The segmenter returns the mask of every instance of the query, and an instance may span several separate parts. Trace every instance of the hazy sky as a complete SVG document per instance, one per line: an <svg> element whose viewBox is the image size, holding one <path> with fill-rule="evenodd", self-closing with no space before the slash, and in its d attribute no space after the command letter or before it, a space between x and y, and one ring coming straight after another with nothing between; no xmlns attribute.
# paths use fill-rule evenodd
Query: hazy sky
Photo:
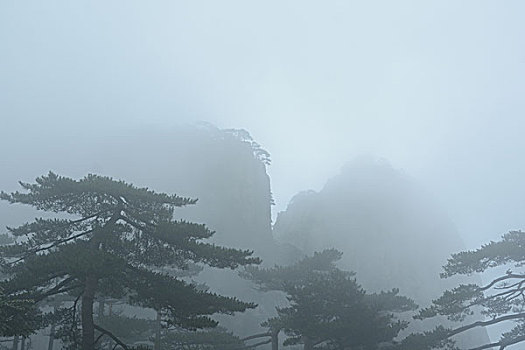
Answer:
<svg viewBox="0 0 525 350"><path fill-rule="evenodd" d="M448 211L470 248L512 229L525 228L525 96L525 2L521 1L128 1L30 1L4 0L0 2L0 160L19 156L20 164L35 149L45 144L74 149L75 139L83 135L95 141L107 136L120 137L125 131L147 127L167 129L180 123L205 120L224 128L246 128L272 155L271 177L278 210L283 210L293 194L307 188L320 189L328 178L337 174L342 164L363 153L383 157L427 187Z"/></svg>

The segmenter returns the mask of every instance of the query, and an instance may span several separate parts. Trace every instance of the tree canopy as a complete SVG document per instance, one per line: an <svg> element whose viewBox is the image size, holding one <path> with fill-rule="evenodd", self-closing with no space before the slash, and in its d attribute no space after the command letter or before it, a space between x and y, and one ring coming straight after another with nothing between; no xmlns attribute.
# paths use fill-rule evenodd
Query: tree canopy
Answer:
<svg viewBox="0 0 525 350"><path fill-rule="evenodd" d="M16 238L16 242L0 248L2 268L11 277L1 285L7 295L27 290L27 299L38 302L54 295L68 294L78 298L70 308L76 309L77 301L81 301L81 336L83 349L90 350L95 347L95 331L112 336L109 332L93 322L93 301L100 296L124 299L131 305L161 310L168 325L193 329L216 326L217 322L209 316L216 313L231 313L255 307L254 303L247 303L234 298L221 296L201 289L195 285L160 271L160 267L188 268L191 263L205 264L213 267L234 269L242 265L257 264L261 261L252 255L251 251L223 247L204 242L214 234L205 225L172 219L175 208L195 204L195 199L160 193L107 177L89 175L79 180L50 174L37 178L35 183L20 182L24 192L0 193L0 198L14 204L26 204L43 211L61 214L55 218L39 218L18 227L8 228L8 233Z"/></svg>
<svg viewBox="0 0 525 350"><path fill-rule="evenodd" d="M289 337L284 343L289 345L303 343L306 350L316 347L341 348L358 348L375 349L382 345L389 344L408 323L396 318L394 313L412 310L417 307L412 300L398 295L398 290L378 293L367 293L357 282L352 272L343 271L336 267L335 262L340 259L341 253L333 249L315 253L290 266L277 266L271 269L247 268L243 275L251 279L264 290L280 290L286 293L290 306L277 309L278 316L267 321L265 325L272 329L282 329Z"/></svg>
<svg viewBox="0 0 525 350"><path fill-rule="evenodd" d="M502 236L501 240L488 243L475 250L465 251L453 254L445 266L441 277L446 278L457 275L469 275L473 273L487 273L492 269L499 268L509 268L485 285L473 284L461 284L454 288L446 291L428 307L420 311L418 318L431 318L439 315L447 317L450 321L465 322L455 328L448 328L441 326L424 334L417 334L409 336L405 341L407 348L412 350L412 344L418 344L418 349L442 348L446 343L449 349L455 349L453 338L457 335L478 327L482 327L505 323L514 323L513 328L501 334L500 339L492 343L480 344L470 350L478 350L495 348L502 350L512 345L525 342L525 272L523 268L525 261L525 233L520 231L512 231ZM466 317L476 317L476 320L465 323Z"/></svg>
<svg viewBox="0 0 525 350"><path fill-rule="evenodd" d="M189 331L181 330L168 333L162 340L162 349L185 350L244 350L249 349L241 339L225 329L221 327L217 327L217 328L193 332Z"/></svg>
<svg viewBox="0 0 525 350"><path fill-rule="evenodd" d="M40 313L31 300L25 299L23 295L6 295L1 287L0 289L0 337L15 336L17 335L26 336L32 333L35 328L40 324Z"/></svg>

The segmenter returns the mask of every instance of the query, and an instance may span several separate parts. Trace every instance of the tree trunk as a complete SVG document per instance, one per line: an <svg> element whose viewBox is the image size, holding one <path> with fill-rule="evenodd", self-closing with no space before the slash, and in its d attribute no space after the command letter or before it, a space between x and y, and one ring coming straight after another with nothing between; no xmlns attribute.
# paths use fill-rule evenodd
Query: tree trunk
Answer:
<svg viewBox="0 0 525 350"><path fill-rule="evenodd" d="M271 338L272 350L278 350L279 343L278 338L279 331L275 331L274 329L271 334Z"/></svg>
<svg viewBox="0 0 525 350"><path fill-rule="evenodd" d="M303 336L304 350L313 350L314 348L314 344L312 340L308 337Z"/></svg>
<svg viewBox="0 0 525 350"><path fill-rule="evenodd" d="M48 346L48 350L53 350L54 345L54 341L55 325L54 323L51 325L50 332Z"/></svg>
<svg viewBox="0 0 525 350"><path fill-rule="evenodd" d="M103 318L104 317L105 309L105 299L103 298L101 298L98 303L98 314L97 316L99 320Z"/></svg>
<svg viewBox="0 0 525 350"><path fill-rule="evenodd" d="M53 322L51 325L49 337L48 348L48 350L53 350L54 345L55 333L55 323L53 320ZM56 313L57 311L57 306L54 306L54 308L53 312Z"/></svg>
<svg viewBox="0 0 525 350"><path fill-rule="evenodd" d="M23 337L22 339L21 346L20 350L25 350L26 338L27 337Z"/></svg>
<svg viewBox="0 0 525 350"><path fill-rule="evenodd" d="M85 285L84 292L82 296L82 305L81 309L82 315L81 317L82 321L82 350L95 350L95 335L94 328L93 311L94 297L97 285L97 280L95 276L89 275L85 281Z"/></svg>
<svg viewBox="0 0 525 350"><path fill-rule="evenodd" d="M18 350L19 337L18 335L14 337L12 346L12 350Z"/></svg>
<svg viewBox="0 0 525 350"><path fill-rule="evenodd" d="M154 346L154 350L160 350L161 324L161 315L160 311L157 311L156 326L155 341Z"/></svg>

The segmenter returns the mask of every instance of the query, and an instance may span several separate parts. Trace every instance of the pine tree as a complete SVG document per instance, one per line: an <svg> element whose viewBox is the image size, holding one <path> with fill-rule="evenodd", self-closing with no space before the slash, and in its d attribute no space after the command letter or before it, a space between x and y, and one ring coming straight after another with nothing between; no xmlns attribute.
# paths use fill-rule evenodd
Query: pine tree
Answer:
<svg viewBox="0 0 525 350"><path fill-rule="evenodd" d="M181 330L169 332L162 340L162 349L183 350L247 350L252 348L247 346L243 341L232 333L221 327L218 327L214 329L192 332Z"/></svg>
<svg viewBox="0 0 525 350"><path fill-rule="evenodd" d="M7 276L0 274L0 337L15 336L18 340L18 336L26 336L32 333L34 329L40 325L40 313L31 300L27 299L27 293L17 293L5 294L3 284ZM13 243L13 238L6 234L0 234L0 246L1 246Z"/></svg>
<svg viewBox="0 0 525 350"><path fill-rule="evenodd" d="M463 323L454 328L440 326L430 331L420 334L413 334L403 341L405 348L409 350L440 349L446 347L450 349L457 349L454 340L455 336L476 328L485 327L501 324L514 324L513 328L501 334L500 339L488 344L480 344L470 350L478 350L496 348L502 350L516 344L525 343L525 272L523 268L525 261L525 232L519 231L511 231L503 236L501 240L488 243L475 250L459 252L452 255L445 266L441 277L446 278L458 275L467 275L488 272L493 269L509 268L505 272L498 275L491 274L492 281L484 285L472 284L461 284L454 288L446 291L428 307L421 310L417 318L424 319L439 316L445 316L448 320Z"/></svg>
<svg viewBox="0 0 525 350"><path fill-rule="evenodd" d="M31 300L25 298L23 294L7 295L4 292L2 287L0 287L0 337L19 336L27 336L33 332L41 323L40 313Z"/></svg>
<svg viewBox="0 0 525 350"><path fill-rule="evenodd" d="M261 261L253 256L251 251L222 247L203 242L214 234L205 225L174 220L173 215L176 208L194 204L197 200L156 192L107 177L89 175L79 180L59 176L51 172L47 175L37 178L34 184L20 182L25 192L0 193L0 198L9 202L29 205L46 212L61 213L57 218L39 218L15 228L8 228L9 233L17 238L16 243L1 248L2 267L11 276L4 286L6 293L26 292L36 302L60 294L69 294L77 298L70 310L74 344L78 343L74 328L76 305L80 300L81 349L94 350L96 332L110 337L123 347L128 347L108 331L94 323L93 306L96 296L125 299L129 304L161 311L167 324L192 329L217 326L217 322L209 316L215 313L231 313L255 307L255 305L201 290L194 285L159 271L161 267L187 268L191 263L205 264L213 267L234 269L241 265L257 264Z"/></svg>
<svg viewBox="0 0 525 350"><path fill-rule="evenodd" d="M264 325L270 329L269 335L281 329L290 337L283 344L290 345L302 343L305 350L310 350L316 347L324 347L332 349L377 349L381 346L394 346L393 340L409 323L396 318L395 313L413 310L417 307L412 300L398 295L398 289L379 293L368 293L359 285L354 277L354 273L340 270L334 263L341 258L341 253L333 249L320 252L305 258L290 266L277 266L270 269L248 268L241 275L252 280L264 290L279 290L285 292L290 303L289 307L277 308L278 316L267 321Z"/></svg>

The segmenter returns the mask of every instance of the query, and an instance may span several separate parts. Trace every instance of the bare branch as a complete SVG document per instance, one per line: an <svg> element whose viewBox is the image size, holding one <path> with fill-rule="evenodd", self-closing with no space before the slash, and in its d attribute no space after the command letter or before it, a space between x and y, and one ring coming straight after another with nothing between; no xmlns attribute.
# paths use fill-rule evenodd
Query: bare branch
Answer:
<svg viewBox="0 0 525 350"><path fill-rule="evenodd" d="M87 230L89 231L84 231L80 233L69 237L64 239L58 240L48 246L35 249L32 250L25 254L21 257L15 260L16 261L9 262L10 265L13 265L25 259L30 255L43 251L48 250L59 245L78 238L93 232L95 230Z"/></svg>

